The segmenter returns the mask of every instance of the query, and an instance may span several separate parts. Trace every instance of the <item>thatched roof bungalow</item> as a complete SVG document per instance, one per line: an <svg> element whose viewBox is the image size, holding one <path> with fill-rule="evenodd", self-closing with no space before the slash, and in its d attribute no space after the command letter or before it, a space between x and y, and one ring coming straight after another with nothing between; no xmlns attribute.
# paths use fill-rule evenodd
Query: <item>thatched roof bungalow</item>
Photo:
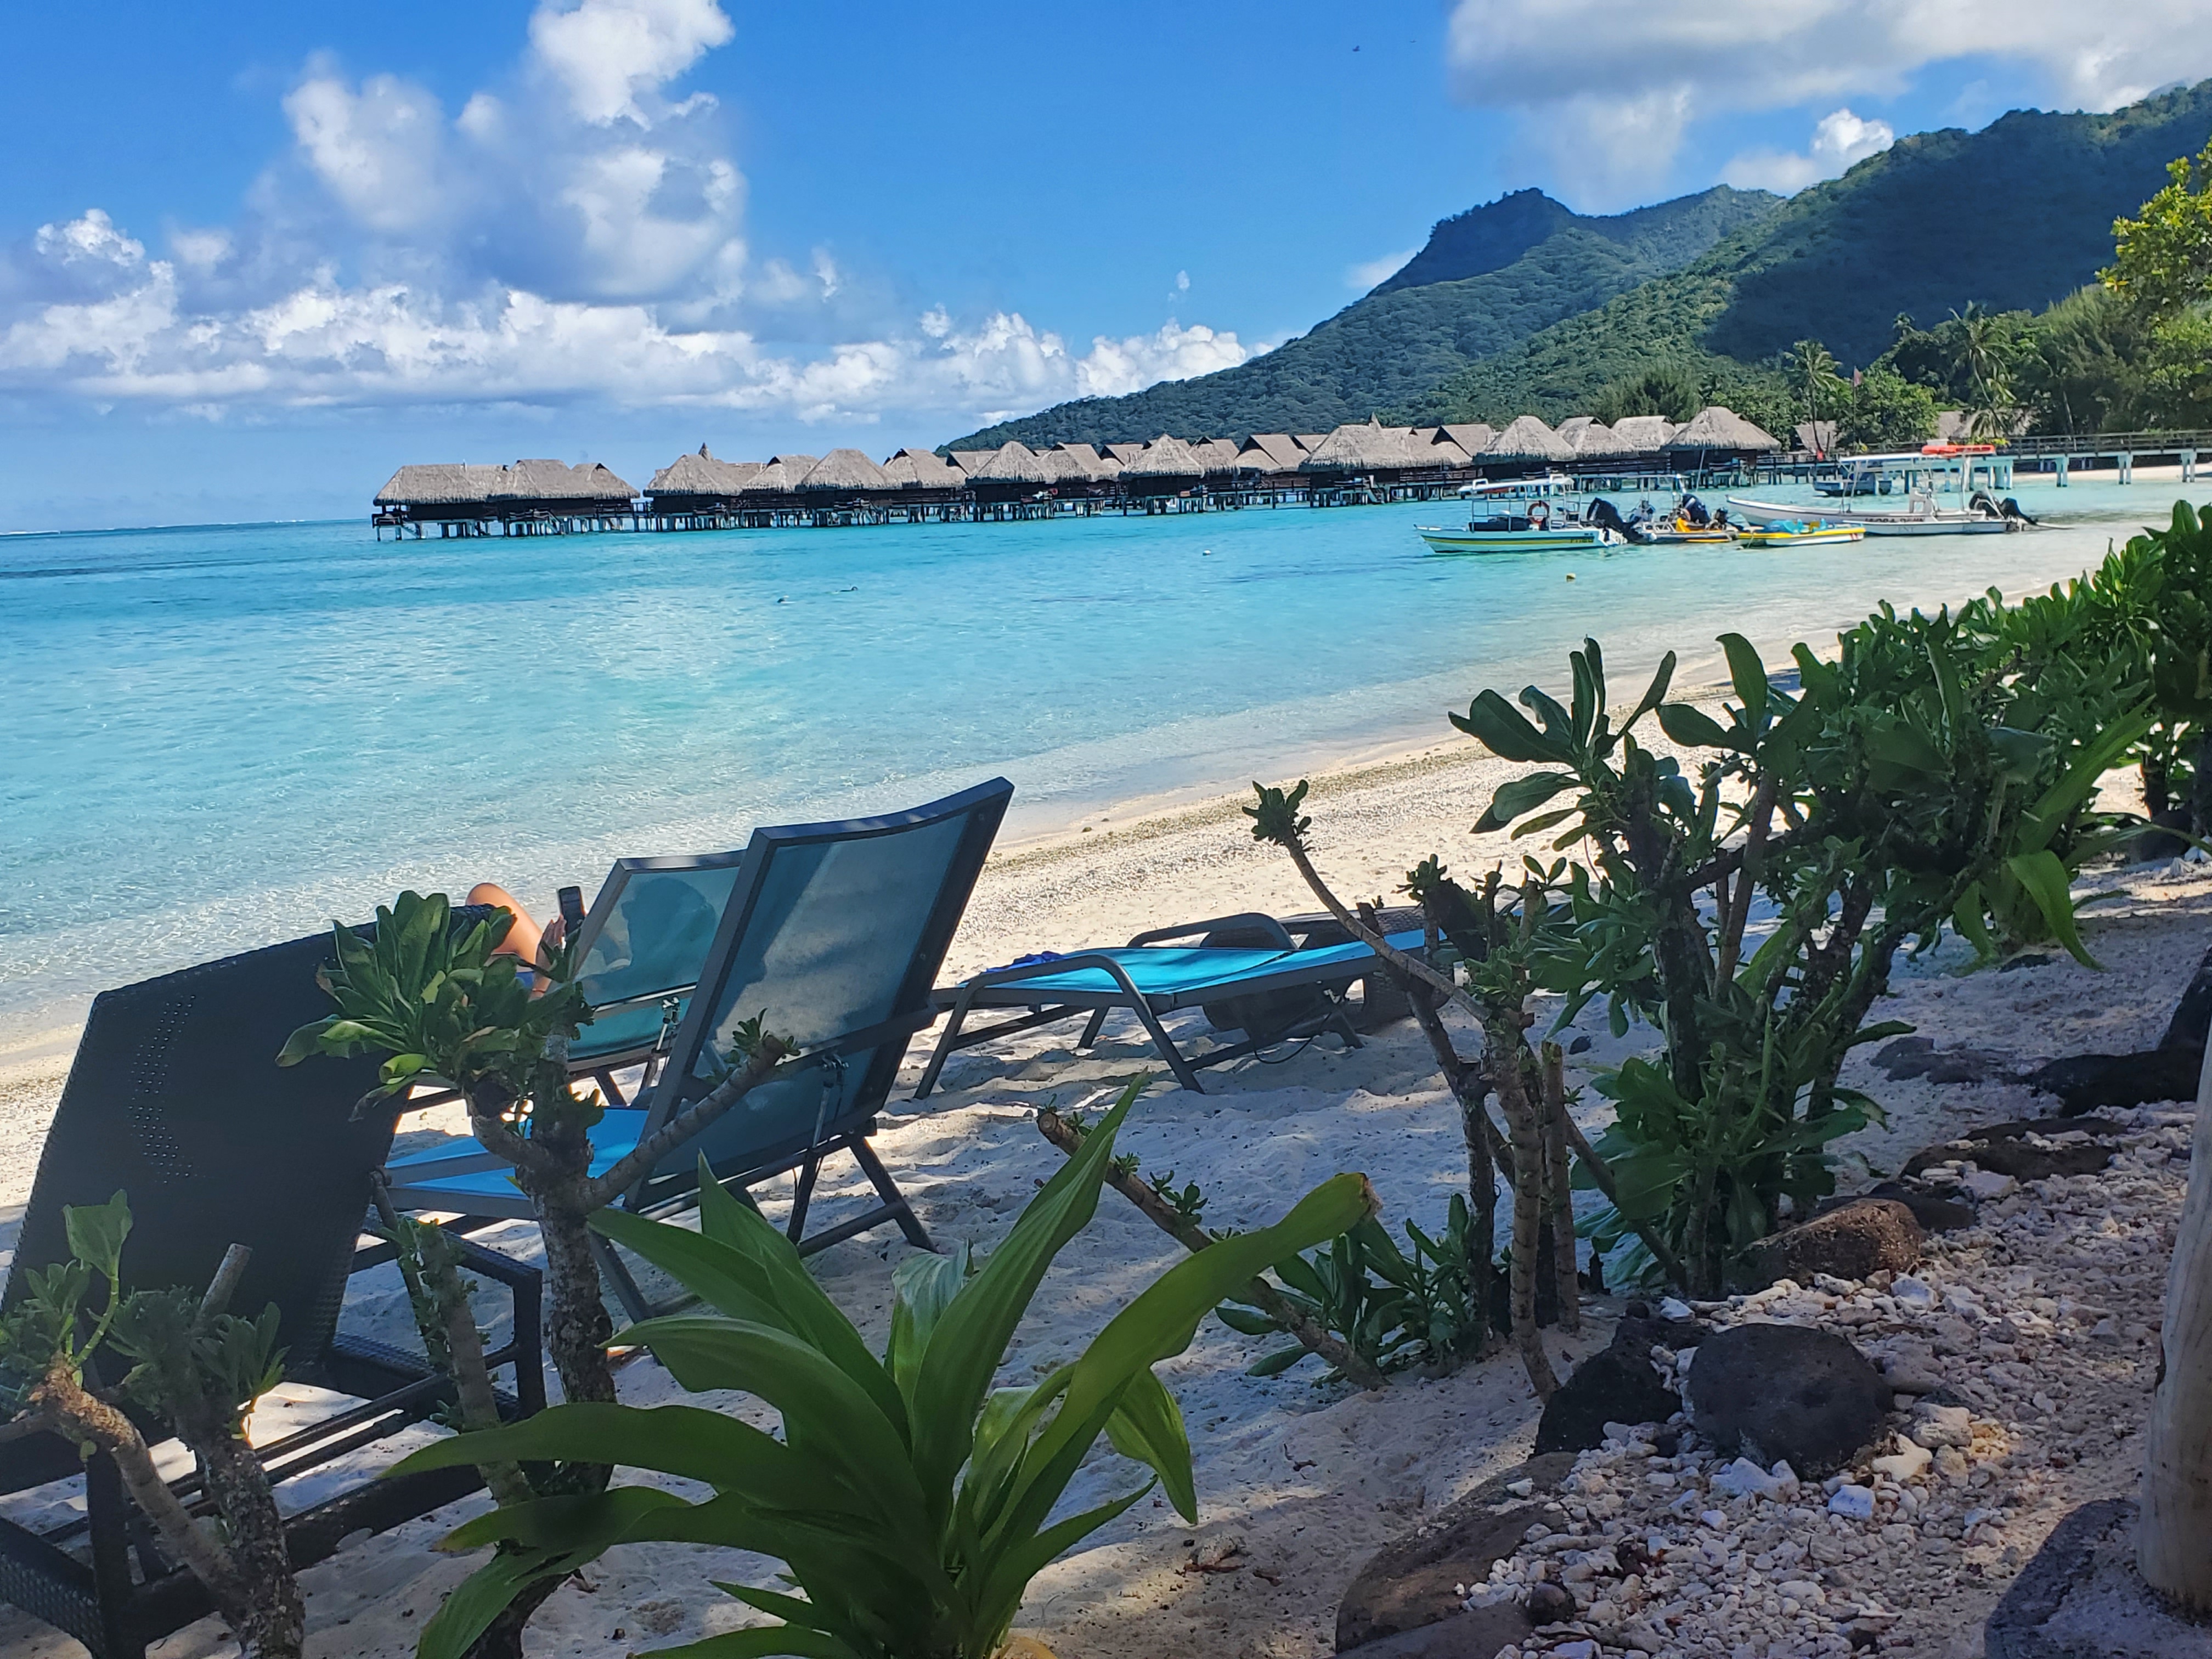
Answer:
<svg viewBox="0 0 2212 1659"><path fill-rule="evenodd" d="M1141 455L1146 446L1140 442L1111 442L1101 447L1104 454L1124 467Z"/></svg>
<svg viewBox="0 0 2212 1659"><path fill-rule="evenodd" d="M741 486L741 493L746 496L787 495L795 494L799 484L818 462L818 457L799 453L775 455Z"/></svg>
<svg viewBox="0 0 2212 1659"><path fill-rule="evenodd" d="M1559 428L1559 434L1579 460L1595 460L1631 456L1640 453L1635 445L1622 438L1613 428L1590 417L1573 417Z"/></svg>
<svg viewBox="0 0 2212 1659"><path fill-rule="evenodd" d="M1532 414L1516 417L1494 438L1481 458L1486 465L1524 464L1551 465L1574 460L1576 453L1550 427Z"/></svg>
<svg viewBox="0 0 2212 1659"><path fill-rule="evenodd" d="M446 520L516 517L539 513L552 514L617 514L630 512L636 491L602 464L580 463L572 467L556 459L520 459L510 465L456 464L419 464L401 466L374 499L377 508L402 511L412 519Z"/></svg>
<svg viewBox="0 0 2212 1659"><path fill-rule="evenodd" d="M762 462L726 462L713 457L703 442L696 453L687 453L654 474L646 491L651 511L657 514L711 512L726 507L732 502L744 483L761 470Z"/></svg>
<svg viewBox="0 0 2212 1659"><path fill-rule="evenodd" d="M880 467L859 449L842 447L833 449L797 482L796 489L800 493L822 495L849 495L886 493L896 487Z"/></svg>
<svg viewBox="0 0 2212 1659"><path fill-rule="evenodd" d="M1009 441L987 457L969 472L975 483L1040 489L1051 484L1053 474L1036 453L1018 441Z"/></svg>
<svg viewBox="0 0 2212 1659"><path fill-rule="evenodd" d="M1663 415L1641 415L1623 417L1613 423L1613 429L1618 439L1632 447L1627 453L1638 454L1657 454L1664 449L1669 439L1681 428Z"/></svg>
<svg viewBox="0 0 2212 1659"><path fill-rule="evenodd" d="M1301 465L1301 471L1351 474L1396 473L1423 465L1412 448L1410 428L1383 427L1371 418L1368 423L1340 425L1314 446Z"/></svg>
<svg viewBox="0 0 2212 1659"><path fill-rule="evenodd" d="M1197 441L1189 446L1205 476L1211 477L1228 476L1237 471L1241 447L1234 441L1224 438Z"/></svg>
<svg viewBox="0 0 2212 1659"><path fill-rule="evenodd" d="M1183 441L1164 434L1145 446L1139 455L1125 462L1121 477L1125 489L1132 495L1158 495L1176 493L1204 477L1204 465Z"/></svg>
<svg viewBox="0 0 2212 1659"><path fill-rule="evenodd" d="M996 451L950 451L950 459L969 480L991 458Z"/></svg>
<svg viewBox="0 0 2212 1659"><path fill-rule="evenodd" d="M1121 463L1089 444L1063 442L1039 456L1057 488L1080 489L1110 482L1121 473Z"/></svg>
<svg viewBox="0 0 2212 1659"><path fill-rule="evenodd" d="M1468 466L1473 459L1463 448L1438 428L1433 440L1424 445L1417 446L1418 465L1425 469L1458 469Z"/></svg>
<svg viewBox="0 0 2212 1659"><path fill-rule="evenodd" d="M967 476L962 470L930 449L902 448L883 464L882 471L893 489L904 489L957 491L967 486Z"/></svg>
<svg viewBox="0 0 2212 1659"><path fill-rule="evenodd" d="M1445 423L1439 431L1471 459L1477 458L1486 453L1497 436L1496 429L1486 423Z"/></svg>
<svg viewBox="0 0 2212 1659"><path fill-rule="evenodd" d="M1306 453L1289 434L1251 434L1237 456L1237 471L1261 476L1280 475L1296 472Z"/></svg>
<svg viewBox="0 0 2212 1659"><path fill-rule="evenodd" d="M1724 406L1714 405L1704 409L1668 440L1664 449L1672 453L1684 453L1747 454L1779 450L1779 441Z"/></svg>

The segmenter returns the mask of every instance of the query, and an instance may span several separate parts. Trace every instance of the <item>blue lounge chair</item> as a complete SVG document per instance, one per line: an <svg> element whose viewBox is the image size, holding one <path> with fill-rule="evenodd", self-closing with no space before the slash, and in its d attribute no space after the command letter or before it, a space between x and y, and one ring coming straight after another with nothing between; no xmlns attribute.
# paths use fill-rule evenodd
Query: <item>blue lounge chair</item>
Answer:
<svg viewBox="0 0 2212 1659"><path fill-rule="evenodd" d="M474 1470L362 1481L309 1508L295 1510L280 1484L422 1420L452 1402L451 1383L419 1358L338 1330L349 1274L392 1258L389 1245L362 1244L375 1175L392 1141L392 1118L354 1109L376 1081L377 1059L317 1056L281 1069L275 1059L293 1030L330 1012L315 977L331 947L327 932L106 992L94 1000L43 1151L7 1279L8 1302L24 1295L26 1273L68 1259L64 1206L103 1203L119 1188L129 1196L134 1225L120 1261L126 1289L205 1286L231 1243L252 1249L233 1306L247 1316L276 1305L287 1376L358 1400L258 1450L284 1508L291 1560L301 1568L329 1557L353 1533L386 1528L446 1504L482 1484ZM97 1659L137 1659L148 1644L205 1615L212 1603L191 1571L166 1559L105 1453L86 1458L59 1436L42 1434L0 1443L0 1491L18 1492L73 1476L86 1483L79 1516L45 1533L0 1519L0 1596L82 1642ZM512 1336L486 1357L493 1366L514 1365L514 1394L501 1400L510 1416L544 1405L538 1272L462 1240L465 1267L504 1285L514 1300ZM198 1514L210 1510L192 1474L172 1483ZM482 911L458 911L456 925L474 925ZM143 1421L149 1442L166 1437L157 1424Z"/></svg>
<svg viewBox="0 0 2212 1659"><path fill-rule="evenodd" d="M787 1231L795 1244L810 1252L891 1221L919 1248L933 1248L910 1206L866 1142L912 1035L936 1019L930 991L1012 792L1002 778L913 811L854 820L757 830L742 857L720 927L657 1079L631 1107L610 1109L592 1133L596 1171L607 1169L726 1075L732 1036L744 1020L761 1015L766 1030L796 1042L800 1059L665 1159L622 1200L627 1208L658 1215L696 1205L698 1159L704 1155L716 1181L734 1192L777 1175L797 1171L796 1195ZM386 1171L397 1207L487 1218L529 1218L531 1207L501 1163L470 1141L392 1162ZM808 1237L804 1227L821 1161L840 1151L852 1155L880 1198L877 1206ZM618 1257L603 1248L601 1261L627 1310L640 1318L650 1310Z"/></svg>
<svg viewBox="0 0 2212 1659"><path fill-rule="evenodd" d="M935 1002L951 1015L915 1091L918 1099L932 1091L949 1056L963 1048L1083 1014L1089 1019L1077 1046L1086 1049L1097 1040L1107 1014L1119 1008L1132 1012L1184 1089L1204 1093L1197 1072L1293 1037L1333 1031L1350 1047L1359 1046L1358 1032L1343 999L1351 982L1372 976L1380 964L1374 951L1320 916L1287 920L1248 913L1140 933L1121 948L1090 951L994 969L934 993ZM1246 1030L1245 1040L1190 1055L1177 1046L1162 1023L1162 1016L1189 1007L1206 1008L1212 1024ZM1024 1015L971 1032L964 1028L970 1013L981 1009L1024 1010ZM1425 937L1418 927L1384 935L1399 950L1419 951ZM1289 1011L1288 1019L1268 1019L1269 1009ZM1284 999L1279 994L1304 989L1309 997Z"/></svg>

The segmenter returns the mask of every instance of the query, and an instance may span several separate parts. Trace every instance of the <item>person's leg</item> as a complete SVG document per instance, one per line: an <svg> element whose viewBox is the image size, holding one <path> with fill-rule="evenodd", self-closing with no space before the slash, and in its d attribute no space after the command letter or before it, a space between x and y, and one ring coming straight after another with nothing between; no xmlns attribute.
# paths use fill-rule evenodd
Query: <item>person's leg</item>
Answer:
<svg viewBox="0 0 2212 1659"><path fill-rule="evenodd" d="M512 927L495 953L515 956L526 965L535 967L540 960L543 933L525 908L500 885L485 881L471 888L465 903L507 908L514 918Z"/></svg>

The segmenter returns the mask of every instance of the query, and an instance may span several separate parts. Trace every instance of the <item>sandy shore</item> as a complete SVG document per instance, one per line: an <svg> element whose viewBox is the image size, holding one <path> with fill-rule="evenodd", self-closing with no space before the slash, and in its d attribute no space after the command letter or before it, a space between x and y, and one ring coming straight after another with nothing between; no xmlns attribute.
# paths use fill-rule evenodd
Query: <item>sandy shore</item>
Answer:
<svg viewBox="0 0 2212 1659"><path fill-rule="evenodd" d="M1267 1382L1243 1375L1264 1346L1209 1322L1189 1353L1164 1370L1190 1422L1204 1514L1195 1530L1150 1501L1038 1577L1022 1617L1066 1659L1152 1659L1183 1653L1304 1659L1329 1652L1336 1601L1361 1560L1394 1534L1527 1454L1536 1408L1510 1358L1366 1396L1316 1384L1311 1362ZM1382 1194L1390 1221L1437 1222L1462 1170L1456 1116L1413 1028L1400 1025L1349 1054L1322 1042L1210 1073L1203 1097L1158 1082L1133 1118L1123 1146L1206 1191L1207 1224L1249 1226L1277 1215L1291 1196L1343 1168L1365 1170ZM1237 798L1120 820L1112 813L997 857L987 870L953 951L955 974L1035 949L1117 942L1142 927L1248 908L1287 912L1313 906L1282 855L1252 842ZM2212 873L2179 864L2115 872L2100 883L2121 896L2089 912L2101 975L2062 958L2026 972L1954 976L1946 954L1905 970L1880 1017L1907 1019L1944 1047L1966 1043L2027 1059L2153 1042L2212 932ZM1075 1054L1072 1024L957 1056L929 1102L905 1102L926 1050L917 1044L878 1145L934 1236L989 1249L1058 1159L1030 1117L1158 1066L1132 1021L1115 1019L1091 1054ZM1506 767L1460 742L1316 778L1310 802L1317 862L1342 894L1387 896L1409 864L1433 851L1471 875L1510 853L1504 840L1469 830ZM643 1547L619 1552L552 1598L533 1627L532 1654L599 1654L695 1639L746 1620L708 1576L772 1582L770 1563ZM471 1565L433 1553L430 1543L471 1504L353 1545L308 1575L313 1653L325 1659L398 1659L430 1609ZM1049 1277L1009 1356L1002 1381L1029 1379L1072 1355L1113 1310L1177 1256L1176 1247L1110 1194L1091 1231ZM2073 1494L2124 1486L2131 1443L2118 1438L2054 1477L1984 1538L1987 1574L1897 1610L1924 1653L1978 1653L1978 1617ZM1849 1143L1850 1168L1860 1179L1971 1123L2038 1114L2051 1103L2018 1085L1891 1083L1862 1052L1848 1078L1884 1101L1890 1121ZM63 1068L50 1061L19 1066L0 1087L0 1196L11 1238ZM814 1258L830 1293L879 1341L887 1316L889 1276L908 1247L878 1232ZM390 1341L411 1340L404 1300L388 1268L355 1281L346 1323ZM20 1614L0 1614L0 1656L60 1655L72 1645ZM1132 1466L1102 1450L1077 1478L1069 1504L1093 1504L1133 1483ZM1651 1042L1648 1030L1614 1041L1592 1011L1573 1080ZM679 1392L646 1358L623 1370L624 1395L643 1403ZM1247 1571L1187 1573L1194 1550L1235 1539ZM1553 1343L1563 1366L1607 1339L1612 1320L1601 1304L1579 1339ZM165 1659L226 1650L206 1623L160 1644ZM825 1216L865 1192L852 1170L825 1170ZM452 1116L417 1114L403 1125L410 1144L450 1133ZM10 1512L57 1514L67 1494L54 1490L9 1500ZM534 1231L514 1226L492 1242L534 1257ZM2105 1408L2139 1417L2144 1389L2128 1384ZM287 1493L287 1504L313 1501L343 1468ZM314 1404L293 1392L258 1430ZM1595 1124L1605 1110L1587 1090L1579 1115Z"/></svg>

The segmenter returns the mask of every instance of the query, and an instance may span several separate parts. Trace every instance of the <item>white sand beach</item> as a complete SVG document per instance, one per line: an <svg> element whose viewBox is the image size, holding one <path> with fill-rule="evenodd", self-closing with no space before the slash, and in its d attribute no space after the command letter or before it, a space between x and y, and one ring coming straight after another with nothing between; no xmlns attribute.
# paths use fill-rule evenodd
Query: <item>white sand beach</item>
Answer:
<svg viewBox="0 0 2212 1659"><path fill-rule="evenodd" d="M1438 1382L1402 1377L1379 1395L1316 1384L1312 1360L1272 1381L1243 1375L1266 1345L1207 1322L1189 1352L1163 1370L1189 1422L1204 1516L1196 1529L1149 1501L1039 1577L1020 1620L1065 1659L1150 1659L1181 1654L1301 1659L1331 1652L1337 1600L1363 1559L1387 1540L1528 1454L1538 1411L1516 1359L1506 1353ZM918 1042L877 1145L935 1237L989 1249L1060 1157L1034 1129L1036 1107L1078 1103L1142 1070L1160 1077L1129 1121L1123 1147L1206 1191L1209 1226L1257 1224L1328 1175L1358 1169L1374 1180L1390 1219L1437 1223L1463 1169L1457 1116L1411 1023L1388 1029L1351 1053L1328 1038L1207 1073L1203 1097L1175 1088L1132 1021L1116 1018L1095 1051L1076 1054L1073 1022L956 1056L931 1100L906 1102L927 1048ZM1142 927L1253 908L1284 913L1313 907L1285 858L1253 842L1234 799L1123 822L1111 815L997 858L988 869L955 947L954 974L1033 950L1118 942ZM2149 1045L2212 935L2212 872L2180 863L2111 872L2092 884L2122 896L2087 911L2102 974L2062 957L2022 971L1954 976L1952 954L1904 968L1880 1018L1906 1019L1943 1048L1966 1044L2028 1060ZM1504 769L1467 743L1317 779L1310 803L1317 862L1343 894L1386 896L1408 864L1432 851L1470 873L1516 853L1469 830ZM1942 1583L1899 1581L1889 1643L1924 1654L1978 1654L1978 1622L2015 1566L2071 1502L2128 1487L2149 1371L2140 1346L2106 1401L2112 1430L2061 1471L2039 1463L2008 1473L2017 1502L1954 1553ZM771 1582L768 1562L659 1546L619 1550L556 1594L532 1624L532 1654L611 1654L696 1638L754 1617L707 1583L711 1576ZM323 1659L400 1659L428 1612L471 1565L431 1548L481 1498L350 1546L306 1575L313 1653ZM1071 1356L1112 1310L1176 1257L1179 1248L1110 1192L1091 1229L1054 1268L1008 1356L1006 1380L1024 1380ZM2040 1114L2054 1103L2018 1085L1890 1082L1860 1053L1846 1079L1877 1094L1890 1121L1846 1142L1846 1187L1971 1124ZM64 1068L52 1062L18 1069L7 1086L0 1192L13 1232ZM879 1341L886 1322L890 1273L910 1248L888 1230L838 1245L812 1260L830 1293ZM411 1343L404 1300L389 1268L356 1279L347 1327ZM2025 1246L2005 1256L2020 1283L1983 1288L1984 1301L2057 1293L2064 1269ZM1134 1467L1101 1449L1078 1478L1067 1503L1087 1505L1136 1482ZM73 1652L69 1640L11 1611L0 1615L0 1656ZM1571 1082L1650 1042L1644 1030L1616 1042L1591 1009ZM1560 1370L1607 1340L1617 1304L1599 1301L1576 1340L1547 1339ZM648 1356L622 1370L625 1398L659 1401L681 1392ZM158 1646L164 1659L228 1650L212 1620ZM2028 1393L2063 1397L2075 1369L2056 1346ZM854 1170L825 1170L823 1214L866 1191ZM307 1503L374 1459L296 1482L285 1504ZM2124 1288L2154 1305L2164 1258L2153 1251ZM403 1121L410 1146L452 1131L451 1110ZM487 1237L515 1255L536 1255L534 1230L517 1224ZM8 1499L9 1513L54 1512L52 1491ZM1979 1227L1941 1247L1971 1262ZM1586 1090L1577 1115L1595 1124L1607 1109ZM1226 1570L1190 1571L1194 1554Z"/></svg>

